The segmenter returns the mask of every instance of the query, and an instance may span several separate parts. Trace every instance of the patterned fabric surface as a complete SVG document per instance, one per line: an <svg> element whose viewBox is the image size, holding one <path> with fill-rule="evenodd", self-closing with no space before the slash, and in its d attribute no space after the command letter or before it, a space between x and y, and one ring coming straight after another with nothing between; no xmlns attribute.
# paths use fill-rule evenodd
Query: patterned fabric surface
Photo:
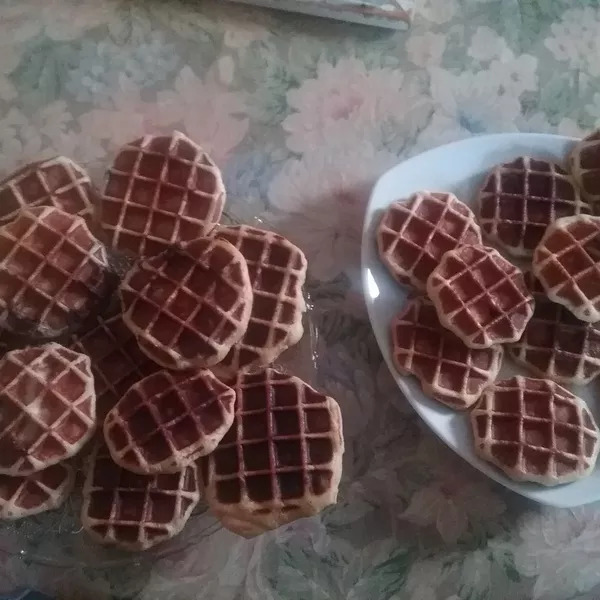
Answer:
<svg viewBox="0 0 600 600"><path fill-rule="evenodd" d="M188 551L153 562L141 558L126 568L59 568L30 564L11 554L0 554L0 594L25 585L62 598L104 600L115 597L169 600L360 600L594 599L600 597L600 505L561 511L533 504L499 487L458 459L421 424L386 372L367 321L358 277L360 233L368 192L375 178L398 161L444 142L486 132L532 131L579 135L600 123L600 3L596 0L421 0L410 32L395 32L199 0L3 0L0 5L0 167L5 174L27 161L62 153L88 166L97 183L119 145L145 133L180 129L204 145L223 169L229 194L228 210L249 219L260 214L304 249L308 257L318 341L320 386L339 400L343 411L347 449L339 504L317 518L303 520L248 542L219 529Z"/></svg>

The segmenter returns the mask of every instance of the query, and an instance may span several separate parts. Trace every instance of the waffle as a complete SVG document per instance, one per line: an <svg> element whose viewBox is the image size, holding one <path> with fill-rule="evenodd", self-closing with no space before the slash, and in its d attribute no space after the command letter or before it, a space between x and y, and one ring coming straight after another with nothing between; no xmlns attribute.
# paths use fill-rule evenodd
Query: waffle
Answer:
<svg viewBox="0 0 600 600"><path fill-rule="evenodd" d="M13 332L39 337L58 337L80 324L83 319L107 297L116 284L116 277L110 268L105 248L94 238L83 219L66 213L53 207L40 207L22 211L16 219L0 228L0 326Z"/></svg>
<svg viewBox="0 0 600 600"><path fill-rule="evenodd" d="M0 475L0 519L9 520L15 520L55 509L62 505L72 491L75 477L73 469L69 466L61 463L52 466L44 470L23 476Z"/></svg>
<svg viewBox="0 0 600 600"><path fill-rule="evenodd" d="M58 156L50 159L33 163L23 167L0 182L0 225L15 219L20 210L27 207L46 206L53 206L71 214L77 215L90 220L93 214L93 203L95 195L90 179L86 172L69 158L62 156Z"/></svg>
<svg viewBox="0 0 600 600"><path fill-rule="evenodd" d="M247 262L253 294L252 310L246 331L240 341L234 345L228 354L214 369L220 375L226 377L235 376L238 371L267 366L287 348L298 342L303 334L302 314L306 309L303 293L303 285L306 279L307 261L301 250L286 239L272 232L243 225L235 227L219 227L216 236L233 244L242 254Z"/></svg>
<svg viewBox="0 0 600 600"><path fill-rule="evenodd" d="M580 321L568 309L551 301L547 296L543 288L530 271L525 274L527 285L534 295L535 307L533 316L527 325L521 339L517 342L507 345L507 350L514 359L528 368L534 373L557 382L578 385L585 385L600 374L600 326Z"/></svg>
<svg viewBox="0 0 600 600"><path fill-rule="evenodd" d="M233 425L212 454L202 459L205 498L211 509L227 529L246 537L251 537L299 518L315 514L336 501L344 448L340 410L335 400L317 392L298 378L270 369L252 374L240 374L235 382L236 400L236 411Z"/></svg>
<svg viewBox="0 0 600 600"><path fill-rule="evenodd" d="M454 409L467 409L479 398L484 388L493 382L499 371L502 361L503 352L501 346L496 346L486 349L470 349L454 334L440 325L434 305L425 296L411 299L392 323L392 343L394 363L399 372L405 375L413 375L418 378L425 394Z"/></svg>
<svg viewBox="0 0 600 600"><path fill-rule="evenodd" d="M103 544L115 545L130 551L146 550L177 535L183 528L200 498L199 482L196 465L192 465L177 473L150 476L135 474L120 467L114 463L106 446L98 444L91 455L83 489L83 500L81 518L84 529L97 541Z"/></svg>
<svg viewBox="0 0 600 600"><path fill-rule="evenodd" d="M472 211L453 194L440 192L417 192L406 201L392 203L384 213L377 232L377 243L381 259L395 279L402 284L410 283L420 290L425 289L428 276L437 266L443 254L463 244L481 244L481 234Z"/></svg>
<svg viewBox="0 0 600 600"><path fill-rule="evenodd" d="M574 178L579 186L582 194L588 201L594 203L600 201L600 129L592 133L575 145L569 157L569 166Z"/></svg>
<svg viewBox="0 0 600 600"><path fill-rule="evenodd" d="M475 449L481 458L494 464L514 480L535 482L548 486L570 482L585 476L593 470L599 450L599 435L598 428L587 406L582 400L552 381L518 376L497 383L486 390L480 401L470 413L475 443Z"/></svg>
<svg viewBox="0 0 600 600"><path fill-rule="evenodd" d="M252 290L245 260L238 250L226 241L204 238L200 238L186 244L173 247L161 255L143 260L127 274L121 285L120 292L125 323L138 338L147 342L140 348L167 368L200 368L218 364L227 354L233 345L241 339L247 327L252 307ZM162 353L168 354L168 359L162 360Z"/></svg>
<svg viewBox="0 0 600 600"><path fill-rule="evenodd" d="M175 132L169 136L146 136L126 145L121 149L108 173L108 177L101 204L101 222L112 247L126 253L145 256L158 254L174 243L190 240L206 235L220 219L225 200L225 190L220 171L203 149L180 132Z"/></svg>
<svg viewBox="0 0 600 600"><path fill-rule="evenodd" d="M86 354L90 357L96 395L96 411L98 423L102 423L109 412L131 386L161 368L141 351L134 335L123 321L121 313L108 317L96 316L83 331L72 336L69 345L71 349Z"/></svg>
<svg viewBox="0 0 600 600"><path fill-rule="evenodd" d="M533 260L533 272L543 286L550 300L565 306L580 320L593 323L600 320L600 217L582 216L570 217L558 220L550 226L535 252Z"/></svg>
<svg viewBox="0 0 600 600"><path fill-rule="evenodd" d="M55 342L42 346L10 351L0 361L0 473L13 476L24 475L47 468L76 454L91 436L95 428L95 397L89 357L68 349Z"/></svg>
<svg viewBox="0 0 600 600"><path fill-rule="evenodd" d="M533 313L533 298L526 285L523 274L519 269L506 260L494 249L481 246L464 246L445 254L440 263L428 279L427 291L436 308L441 324L457 334L470 348L488 348L495 344L516 341L520 338L526 325Z"/></svg>
<svg viewBox="0 0 600 600"><path fill-rule="evenodd" d="M558 218L581 214L590 214L592 210L588 203L582 200L570 175L557 164L527 157L519 157L513 161L497 166L489 175L479 195L478 204L478 217L482 230L486 237L512 255L519 257L530 257L549 225Z"/></svg>
<svg viewBox="0 0 600 600"><path fill-rule="evenodd" d="M222 383L208 370L178 372L160 371L135 384L109 413L104 424L104 436L113 459L119 465L135 473L148 474L176 472L193 463L200 457L212 452L230 427L233 421L235 394L231 388Z"/></svg>

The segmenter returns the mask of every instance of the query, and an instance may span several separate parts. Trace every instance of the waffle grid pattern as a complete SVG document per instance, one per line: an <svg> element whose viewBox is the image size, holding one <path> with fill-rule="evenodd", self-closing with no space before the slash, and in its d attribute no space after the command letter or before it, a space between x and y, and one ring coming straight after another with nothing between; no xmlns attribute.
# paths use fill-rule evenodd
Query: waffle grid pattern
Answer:
<svg viewBox="0 0 600 600"><path fill-rule="evenodd" d="M471 348L487 348L494 344L516 341L520 338L526 325L533 313L533 299L526 286L522 272L492 248L472 246L464 246L444 255L441 263L428 280L428 294L435 306L441 323L461 338Z"/></svg>
<svg viewBox="0 0 600 600"><path fill-rule="evenodd" d="M570 176L558 164L524 157L520 157L513 161L496 167L489 176L480 193L478 205L478 218L482 229L488 238L514 256L531 256L535 248L542 238L549 224L562 217L592 213L591 208L580 196Z"/></svg>
<svg viewBox="0 0 600 600"><path fill-rule="evenodd" d="M220 219L225 201L225 190L220 171L203 149L181 133L176 132L171 136L146 136L124 146L120 151L108 173L108 178L102 202L102 226L107 233L114 248L142 256L158 254L174 243L191 240L207 234Z"/></svg>
<svg viewBox="0 0 600 600"><path fill-rule="evenodd" d="M299 341L303 334L302 315L306 308L302 290L306 277L307 261L301 250L282 237L272 232L242 225L235 227L219 227L216 236L232 244L240 251L247 263L252 287L253 305L247 329L241 340L234 345L229 353L218 366L219 375L234 376L238 371L267 365L274 361L283 350Z"/></svg>
<svg viewBox="0 0 600 600"><path fill-rule="evenodd" d="M569 157L570 169L581 190L582 194L588 201L593 203L600 201L600 130L597 130L576 144Z"/></svg>
<svg viewBox="0 0 600 600"><path fill-rule="evenodd" d="M486 349L469 349L456 335L441 327L433 304L424 298L418 298L409 302L403 310L392 322L392 342L394 362L400 373L415 375L420 381L425 393L432 396L439 401L455 409L466 409L478 400L484 388L495 380L500 368L503 354L501 345Z"/></svg>
<svg viewBox="0 0 600 600"><path fill-rule="evenodd" d="M377 240L380 257L393 276L402 284L409 282L419 289L425 289L428 276L435 269L444 253L463 244L480 244L482 240L480 230L470 209L452 194L442 193L420 192L415 194L406 202L396 202L389 206L382 219L377 232Z"/></svg>
<svg viewBox="0 0 600 600"><path fill-rule="evenodd" d="M252 295L247 266L243 256L230 244L222 240L202 238L173 249L162 255L144 260L131 270L122 282L120 289L124 320L136 336L146 341L140 348L148 352L148 345L153 349L150 357L169 368L178 365L180 369L215 365L222 360L246 330L252 306ZM168 354L167 359L161 359L161 354Z"/></svg>
<svg viewBox="0 0 600 600"><path fill-rule="evenodd" d="M92 435L96 423L93 379L89 357L75 352L55 343L8 352L0 362L0 417L3 426L0 432L0 473L10 475L24 475L41 470L75 455Z"/></svg>
<svg viewBox="0 0 600 600"><path fill-rule="evenodd" d="M584 402L554 382L517 376L497 383L485 391L480 402L470 414L475 440L475 447L480 456L505 471L508 476L516 480L531 481L549 485L555 485L572 481L588 474L594 468L599 448L599 432L591 414Z"/></svg>
<svg viewBox="0 0 600 600"><path fill-rule="evenodd" d="M175 472L191 464L201 456L212 452L232 424L235 398L235 391L219 381L208 369L192 373L173 373L161 371L144 379L132 387L107 416L104 426L104 435L111 454L117 464L134 472L146 474Z"/></svg>

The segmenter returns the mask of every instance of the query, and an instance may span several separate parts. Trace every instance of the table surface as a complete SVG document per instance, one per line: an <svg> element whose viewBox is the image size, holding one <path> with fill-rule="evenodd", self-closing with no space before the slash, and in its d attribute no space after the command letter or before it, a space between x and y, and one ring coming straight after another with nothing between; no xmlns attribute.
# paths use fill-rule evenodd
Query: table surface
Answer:
<svg viewBox="0 0 600 600"><path fill-rule="evenodd" d="M579 135L600 121L600 8L596 0L421 0L411 31L398 33L199 0L16 0L0 3L0 169L6 173L23 162L59 152L90 166L98 182L117 146L144 133L179 128L204 145L224 170L232 211L250 216L262 214L302 247L308 256L319 336L319 384L337 398L343 410L347 449L339 504L318 518L306 519L248 542L220 529L189 552L151 564L145 560L126 569L51 569L27 565L17 558L0 555L0 593L26 584L68 598L104 599L123 596L144 599L370 600L543 599L597 598L600 593L600 506L561 511L543 508L505 491L455 457L426 430L403 400L386 371L367 322L358 279L360 232L369 189L377 175L404 158L447 141L485 132L532 131Z"/></svg>

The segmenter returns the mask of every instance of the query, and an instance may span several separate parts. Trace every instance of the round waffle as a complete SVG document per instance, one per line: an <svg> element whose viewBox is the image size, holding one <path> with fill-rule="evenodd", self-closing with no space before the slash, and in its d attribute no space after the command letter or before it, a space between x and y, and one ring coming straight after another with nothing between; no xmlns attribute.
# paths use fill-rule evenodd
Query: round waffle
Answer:
<svg viewBox="0 0 600 600"><path fill-rule="evenodd" d="M134 335L124 322L120 313L109 317L98 316L86 324L82 331L72 336L69 345L71 349L88 355L91 360L96 398L96 411L98 423L102 423L108 413L133 384L161 368L142 352Z"/></svg>
<svg viewBox="0 0 600 600"><path fill-rule="evenodd" d="M560 219L551 225L536 249L533 260L533 272L543 286L550 300L565 306L580 320L593 323L600 320L600 217L593 217L586 215Z"/></svg>
<svg viewBox="0 0 600 600"><path fill-rule="evenodd" d="M534 373L561 383L585 385L600 374L600 326L579 320L566 308L551 301L547 296L543 288L530 271L525 276L528 287L534 296L535 304L534 314L528 323L520 340L507 345L507 350L516 361L527 367Z"/></svg>
<svg viewBox="0 0 600 600"><path fill-rule="evenodd" d="M379 253L381 259L395 279L402 284L410 283L419 289L425 289L428 276L437 266L443 254L463 244L481 244L481 234L472 211L453 194L440 192L418 192L405 201L392 203L384 213L376 234Z"/></svg>
<svg viewBox="0 0 600 600"><path fill-rule="evenodd" d="M0 182L0 223L5 223L13 220L21 209L29 207L44 206L53 206L71 214L77 215L90 220L93 214L93 202L95 198L95 193L89 177L85 170L70 159L63 156L57 156L52 158L27 165L10 175Z"/></svg>
<svg viewBox="0 0 600 600"><path fill-rule="evenodd" d="M596 130L576 144L569 157L569 161L570 169L575 179L581 190L582 195L590 202L596 202L600 201L600 130Z"/></svg>
<svg viewBox="0 0 600 600"><path fill-rule="evenodd" d="M181 532L200 498L199 482L196 465L192 465L177 473L148 476L135 474L116 465L105 445L99 443L91 454L83 489L83 500L81 518L84 529L97 541L103 544L115 545L130 551L143 551L171 538Z"/></svg>
<svg viewBox="0 0 600 600"><path fill-rule="evenodd" d="M76 454L92 435L95 428L95 397L89 357L66 348L55 342L42 346L10 351L0 361L0 473L10 475L24 475L47 468Z"/></svg>
<svg viewBox="0 0 600 600"><path fill-rule="evenodd" d="M297 343L303 335L302 313L307 309L303 296L303 286L306 278L307 262L301 250L286 239L272 232L244 225L235 227L220 227L215 236L232 244L240 251L247 263L253 295L252 310L246 331L240 341L236 343L228 354L214 369L222 377L234 377L238 371L265 366L273 362L287 348Z"/></svg>
<svg viewBox="0 0 600 600"><path fill-rule="evenodd" d="M68 465L60 463L38 472L23 476L0 475L0 519L15 520L55 509L62 505L72 491L75 479L73 469Z"/></svg>
<svg viewBox="0 0 600 600"><path fill-rule="evenodd" d="M0 228L0 324L3 328L22 334L47 338L60 336L79 324L102 301L107 298L116 283L116 277L110 268L105 248L91 233L84 220L52 207L40 207L21 211L16 219Z"/></svg>
<svg viewBox="0 0 600 600"><path fill-rule="evenodd" d="M145 256L158 254L174 243L190 240L206 235L220 219L225 200L225 190L220 171L203 149L180 132L175 132L169 136L146 136L126 145L121 149L108 173L108 177L101 204L101 216L102 226L114 248L132 254Z"/></svg>
<svg viewBox="0 0 600 600"><path fill-rule="evenodd" d="M599 433L598 428L585 402L552 381L517 376L497 383L487 389L471 413L471 420L475 442L475 449L481 458L497 466L513 480L536 482L548 486L570 482L588 475L593 470L599 450Z"/></svg>
<svg viewBox="0 0 600 600"><path fill-rule="evenodd" d="M478 218L483 232L489 239L512 255L519 257L532 255L550 223L561 217L583 214L590 214L592 210L588 203L582 200L570 175L561 167L554 163L523 156L512 161L498 166L491 172L479 194L478 205Z"/></svg>
<svg viewBox="0 0 600 600"><path fill-rule="evenodd" d="M172 247L161 255L140 261L126 276L120 289L124 320L137 337L147 343L140 348L167 368L185 369L211 366L222 360L243 335L247 327L252 307L252 291L246 261L235 247L223 240L200 238L185 244ZM162 360L162 354L168 355L168 359Z"/></svg>
<svg viewBox="0 0 600 600"><path fill-rule="evenodd" d="M234 423L213 453L202 459L205 498L209 506L225 527L245 537L254 536L299 518L315 514L336 501L344 448L341 415L338 404L331 398L319 393L298 378L270 369L251 374L240 374L235 382L236 402Z"/></svg>
<svg viewBox="0 0 600 600"><path fill-rule="evenodd" d="M160 371L133 385L107 416L104 426L104 437L114 461L119 465L131 471L142 474L169 473L175 472L193 463L200 457L212 452L232 424L235 394L231 388L222 383L208 370L178 372Z"/></svg>
<svg viewBox="0 0 600 600"><path fill-rule="evenodd" d="M481 246L463 246L444 255L439 265L432 273L428 280L427 291L436 308L441 323L461 338L466 345L472 348L488 348L495 344L516 341L520 338L526 325L533 313L533 298L526 285L523 274L519 269L505 259L494 249Z"/></svg>
<svg viewBox="0 0 600 600"><path fill-rule="evenodd" d="M425 394L452 408L459 409L467 409L479 398L484 388L494 381L501 366L503 353L501 345L485 349L471 349L449 330L443 328L439 322L435 308L426 297L418 297L409 301L401 312L392 322L392 336L393 358L396 368L404 375L413 375L418 378Z"/></svg>

